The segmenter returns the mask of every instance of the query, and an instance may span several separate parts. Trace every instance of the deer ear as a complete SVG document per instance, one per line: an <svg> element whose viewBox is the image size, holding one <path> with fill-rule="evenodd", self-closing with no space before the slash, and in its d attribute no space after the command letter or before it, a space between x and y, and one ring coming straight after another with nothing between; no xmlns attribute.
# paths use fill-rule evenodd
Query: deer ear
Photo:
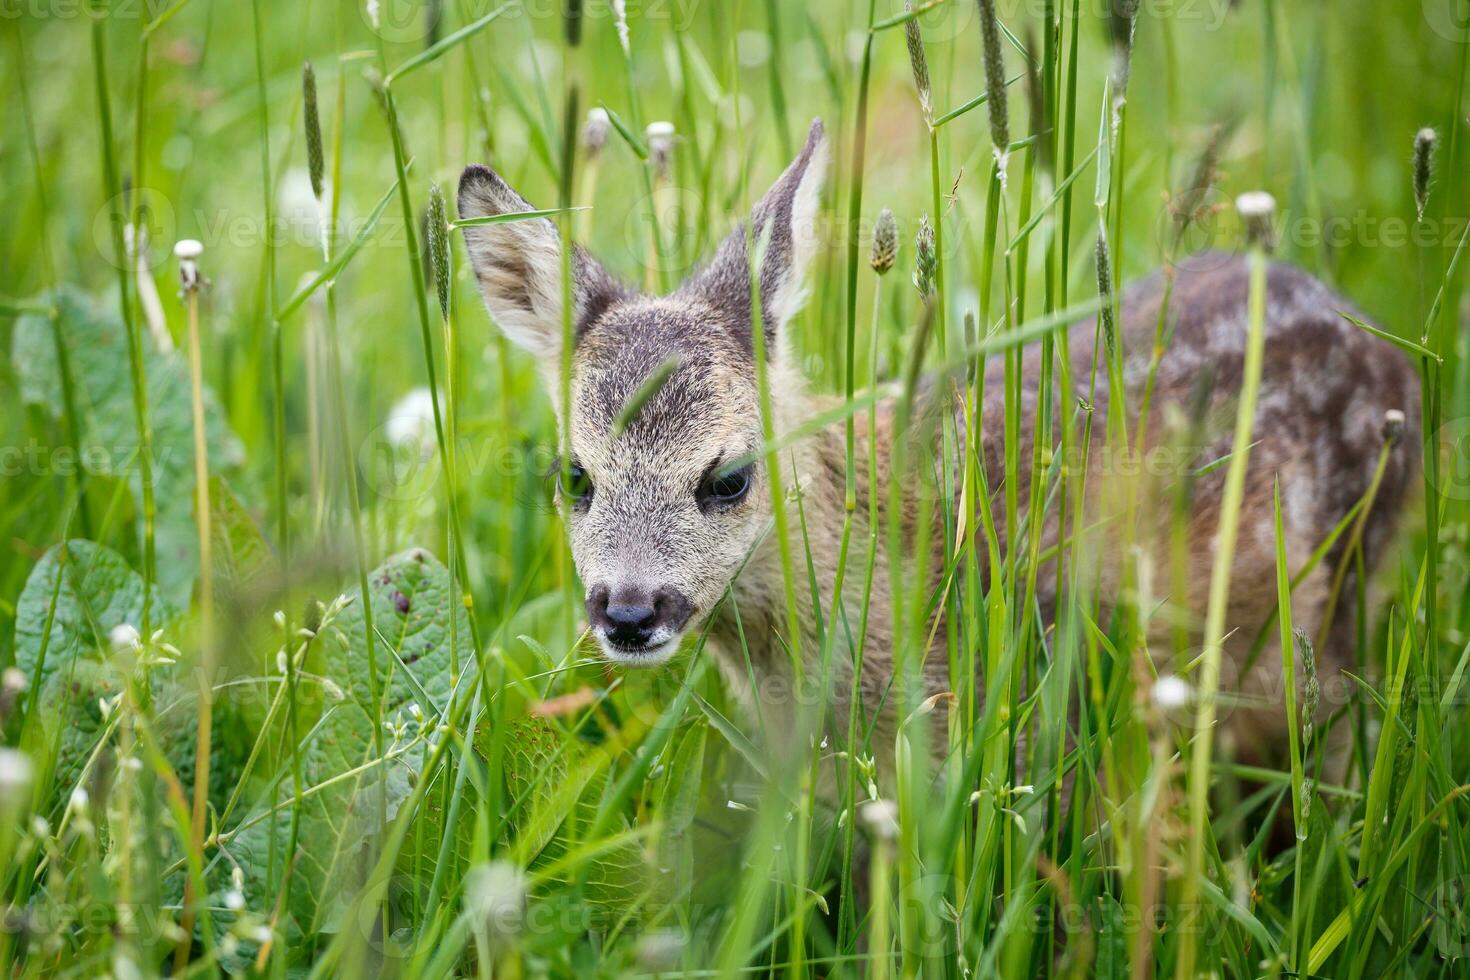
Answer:
<svg viewBox="0 0 1470 980"><path fill-rule="evenodd" d="M561 239L555 225L545 217L462 226L471 265L491 315L512 342L542 359L558 359L562 335ZM528 212L536 209L490 168L472 164L463 171L458 188L458 212L461 220ZM585 251L575 246L572 258L572 320L575 336L624 293L623 288Z"/></svg>
<svg viewBox="0 0 1470 980"><path fill-rule="evenodd" d="M805 298L805 272L819 245L816 219L826 167L827 148L821 119L813 120L805 147L751 211L748 221L741 224L720 245L709 265L679 291L736 314L742 324L751 321L751 279L754 274L759 285L760 306L767 351L775 354L783 325L799 310ZM759 266L752 270L749 248L754 247Z"/></svg>

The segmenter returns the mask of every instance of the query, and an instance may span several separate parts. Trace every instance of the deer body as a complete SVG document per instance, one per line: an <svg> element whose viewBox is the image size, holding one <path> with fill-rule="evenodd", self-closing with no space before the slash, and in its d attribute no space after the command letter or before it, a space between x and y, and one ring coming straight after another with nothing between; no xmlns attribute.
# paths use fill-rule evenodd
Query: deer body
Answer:
<svg viewBox="0 0 1470 980"><path fill-rule="evenodd" d="M802 270L816 247L812 232L824 152L819 122L798 158L704 269L670 297L648 298L623 288L579 250L574 261L572 390L570 482L559 490L593 630L610 660L639 667L663 663L688 632L708 629L708 644L737 697L777 740L791 719L794 684L784 571L772 522L771 478L763 461L732 467L762 447L751 281L757 284L776 430L790 432L834 403L805 393L782 329L800 302ZM1274 263L1268 270L1264 365L1228 606L1227 665L1240 666L1251 640L1277 607L1272 485L1280 479L1288 564L1297 571L1369 490L1383 453L1382 475L1362 533L1367 568L1384 549L1392 521L1414 482L1419 397L1416 377L1405 356L1337 314L1347 306L1307 273ZM1150 634L1181 622L1196 633L1205 605L1226 467L1200 468L1229 454L1248 329L1246 260L1211 252L1153 277L1123 291L1118 325L1127 430L1134 434L1145 392L1152 401L1146 438L1131 458L1166 449L1163 473L1145 474L1146 487L1133 497L1137 547L1154 574L1146 597ZM884 697L893 673L892 584L884 531L897 414L892 402L875 407L876 453L869 458L866 414L855 419L858 505L850 516L845 504L845 440L842 422L781 450L782 485L799 493L800 508L788 503L803 674L822 677L820 632L841 602L841 636L857 636L871 542L876 547L860 681L864 710L877 714L873 745L892 747L896 699ZM471 260L491 312L511 339L540 356L549 381L557 376L561 336L560 245L554 226L543 219L465 228ZM1054 382L1053 429L1078 423L1077 404L1091 405L1097 447L1113 396L1093 319L1067 331L1071 391ZM1002 555L1012 547L1004 520L1004 366L998 359L986 365L978 446ZM1020 527L1030 486L1042 358L1035 344L1020 356ZM531 206L488 169L471 167L460 182L461 217L531 210ZM958 480L943 481L932 466L891 474L911 488L924 479L932 492L903 494L902 535L912 553L918 506L962 505ZM1315 634L1322 623L1346 535L1294 592L1295 621ZM1086 568L1106 607L1119 586L1118 536L1105 533L1072 546L1093 549ZM1100 451L1087 456L1088 507L1109 514L1111 485L1140 476ZM848 716L853 655L845 640L832 646L824 697L831 718ZM928 622L921 694L952 688L943 624ZM929 387L920 416L950 413L954 446L972 446L959 396L943 384ZM654 369L673 356L678 365L622 432L614 423L621 409ZM1180 480L1187 482L1188 550L1181 566L1164 533ZM926 592L942 583L946 555L938 512L929 527ZM1056 571L1048 565L1037 576L1036 604L1049 622L1056 604ZM1040 526L1041 553L1059 541L1054 505ZM1280 723L1242 727L1262 741L1275 740ZM847 568L839 570L839 543L851 516ZM867 494L878 493L879 527L869 527ZM976 506L964 502L967 534L981 527ZM1343 656L1335 639L1318 655L1329 661ZM911 429L939 447L933 425ZM808 588L808 554L821 608ZM963 473L964 457L956 456L947 472ZM898 563L901 575L912 571L911 553Z"/></svg>

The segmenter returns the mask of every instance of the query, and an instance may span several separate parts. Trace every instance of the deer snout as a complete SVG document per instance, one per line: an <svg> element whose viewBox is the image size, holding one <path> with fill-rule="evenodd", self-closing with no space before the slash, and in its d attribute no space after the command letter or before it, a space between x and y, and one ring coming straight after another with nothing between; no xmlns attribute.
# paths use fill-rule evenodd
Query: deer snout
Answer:
<svg viewBox="0 0 1470 980"><path fill-rule="evenodd" d="M673 588L661 587L651 591L642 587L622 585L614 586L596 585L589 592L585 603L591 625L608 646L622 652L638 653L667 643L678 635L692 614L693 602Z"/></svg>

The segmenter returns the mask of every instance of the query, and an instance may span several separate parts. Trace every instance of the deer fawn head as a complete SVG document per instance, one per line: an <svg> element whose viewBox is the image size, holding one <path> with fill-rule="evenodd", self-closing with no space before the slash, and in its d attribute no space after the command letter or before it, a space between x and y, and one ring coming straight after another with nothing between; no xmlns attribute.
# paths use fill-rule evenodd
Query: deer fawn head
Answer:
<svg viewBox="0 0 1470 980"><path fill-rule="evenodd" d="M542 376L570 442L569 479L558 483L557 502L569 522L574 561L585 586L588 618L609 660L651 666L672 657L683 634L709 616L771 521L771 501L763 463L744 463L763 443L753 327L756 297L774 397L796 399L799 379L784 342L784 326L803 301L803 272L816 248L814 222L825 159L822 125L815 121L802 152L703 268L668 297L652 297L623 286L579 247L572 255L570 288L572 337L570 417L562 417L560 390L563 336L561 242L556 226L545 218L464 227L470 261L490 312L509 339L538 358ZM486 166L467 167L457 194L461 219L529 211L533 207ZM654 371L672 358L675 365L666 380L620 429L620 412Z"/></svg>

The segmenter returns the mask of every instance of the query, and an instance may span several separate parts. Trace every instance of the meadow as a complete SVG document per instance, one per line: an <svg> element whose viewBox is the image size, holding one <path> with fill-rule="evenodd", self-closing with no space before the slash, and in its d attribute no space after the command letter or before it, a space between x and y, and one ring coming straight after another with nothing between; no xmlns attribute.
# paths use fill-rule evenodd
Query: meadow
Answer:
<svg viewBox="0 0 1470 980"><path fill-rule="evenodd" d="M0 0L4 91L0 261L0 970L8 976L987 976L1454 977L1470 969L1470 341L1462 324L1470 218L1465 93L1470 27L1457 0L1323 5L1291 0L765 0L297 0ZM1148 568L1135 562L1116 605L1070 585L1083 551L1039 556L1028 537L995 558L1004 575L971 574L995 522L972 512L945 588L894 596L921 628L930 610L948 609L947 643L1009 679L977 700L960 680L944 727L926 721L934 704L905 704L897 780L881 779L861 725L826 715L819 680L767 694L812 735L794 765L773 766L758 723L733 701L697 635L656 671L611 667L587 635L583 595L552 489L567 461L536 365L499 332L478 296L453 198L463 167L486 162L625 282L665 291L692 273L793 157L819 116L832 149L808 300L791 327L807 385L835 397L837 427L878 394L902 399L936 371L973 386L975 361L1053 345L1070 320L1108 321L1124 283L1209 248L1295 262L1346 294L1421 371L1424 465L1391 553L1356 591L1352 670L1318 678L1310 638L1291 631L1294 569L1278 558L1279 609L1261 642L1301 684L1276 693L1292 734L1277 768L1236 759L1218 645L1149 644ZM1128 427L1068 404L1064 453L1106 453L1141 484L1190 472L1179 460L1130 459ZM1039 514L1081 498L1078 471L1061 464L1003 496ZM1055 630L1031 616L1037 569L1049 557L1068 602ZM1270 243L1249 234L1233 202L1253 190L1274 196ZM823 656L840 658L866 605L825 615ZM796 534L785 593L815 589ZM1345 779L1322 777L1331 733L1351 749ZM913 763L935 738L950 750L940 774ZM801 525L800 495L786 493L783 519ZM840 773L835 800L816 789L827 769Z"/></svg>

